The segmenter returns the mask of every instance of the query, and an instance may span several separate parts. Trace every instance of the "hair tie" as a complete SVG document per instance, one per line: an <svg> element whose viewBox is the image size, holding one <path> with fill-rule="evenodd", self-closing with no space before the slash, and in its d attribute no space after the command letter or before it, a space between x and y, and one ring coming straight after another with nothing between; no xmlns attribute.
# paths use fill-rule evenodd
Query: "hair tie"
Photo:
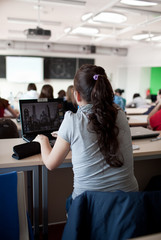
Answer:
<svg viewBox="0 0 161 240"><path fill-rule="evenodd" d="M94 80L98 80L98 76L100 76L95 74L93 77Z"/></svg>

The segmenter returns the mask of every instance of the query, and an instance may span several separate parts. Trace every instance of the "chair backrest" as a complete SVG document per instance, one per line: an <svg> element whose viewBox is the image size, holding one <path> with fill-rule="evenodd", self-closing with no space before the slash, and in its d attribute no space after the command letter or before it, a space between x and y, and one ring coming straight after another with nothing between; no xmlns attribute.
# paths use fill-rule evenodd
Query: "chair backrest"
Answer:
<svg viewBox="0 0 161 240"><path fill-rule="evenodd" d="M18 138L19 136L18 130L16 125L11 119L7 119L1 118L0 121L0 139L13 138Z"/></svg>
<svg viewBox="0 0 161 240"><path fill-rule="evenodd" d="M10 173L0 174L0 217L1 215L0 222L0 238L4 239L5 240L13 240L17 239L22 240L29 240L29 236L28 225L27 216L26 201L25 192L24 173L22 172L16 173L18 172L12 172Z"/></svg>
<svg viewBox="0 0 161 240"><path fill-rule="evenodd" d="M97 192L87 191L82 194L73 200L68 212L68 217L66 225L64 229L62 240L72 240L76 239L79 240L83 239L102 240L106 239L111 240L123 240L154 233L161 232L161 191L147 192L124 192L120 191L114 192Z"/></svg>

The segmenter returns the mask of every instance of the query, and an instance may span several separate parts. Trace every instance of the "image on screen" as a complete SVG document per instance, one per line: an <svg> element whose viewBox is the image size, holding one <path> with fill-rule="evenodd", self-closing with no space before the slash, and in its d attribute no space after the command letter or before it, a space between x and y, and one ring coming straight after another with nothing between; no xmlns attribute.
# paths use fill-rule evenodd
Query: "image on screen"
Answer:
<svg viewBox="0 0 161 240"><path fill-rule="evenodd" d="M25 134L29 133L40 132L49 131L58 130L60 125L63 118L63 115L61 103L57 102L38 102L36 103L25 103L21 106L23 126L24 132Z"/></svg>

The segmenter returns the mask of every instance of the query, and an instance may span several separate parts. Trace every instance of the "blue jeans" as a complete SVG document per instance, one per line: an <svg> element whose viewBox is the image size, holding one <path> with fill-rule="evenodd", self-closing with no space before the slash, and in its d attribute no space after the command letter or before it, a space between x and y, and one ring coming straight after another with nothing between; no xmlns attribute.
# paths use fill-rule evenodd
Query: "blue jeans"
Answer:
<svg viewBox="0 0 161 240"><path fill-rule="evenodd" d="M72 197L72 195L71 195L67 198L66 203L66 211L68 214L68 212L73 200Z"/></svg>

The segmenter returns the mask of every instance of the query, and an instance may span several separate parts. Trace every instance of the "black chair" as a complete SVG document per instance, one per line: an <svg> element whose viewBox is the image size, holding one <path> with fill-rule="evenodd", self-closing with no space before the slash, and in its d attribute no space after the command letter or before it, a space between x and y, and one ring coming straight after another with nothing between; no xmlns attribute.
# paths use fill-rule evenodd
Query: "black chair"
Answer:
<svg viewBox="0 0 161 240"><path fill-rule="evenodd" d="M68 212L68 217L67 222L64 229L62 240L90 240L88 239L97 240L123 240L155 233L161 232L161 191L147 192L124 192L120 191L112 192L99 192L87 191L77 197L73 200Z"/></svg>
<svg viewBox="0 0 161 240"><path fill-rule="evenodd" d="M0 139L14 138L18 138L19 136L19 134L16 124L10 119L1 118L0 121Z"/></svg>

